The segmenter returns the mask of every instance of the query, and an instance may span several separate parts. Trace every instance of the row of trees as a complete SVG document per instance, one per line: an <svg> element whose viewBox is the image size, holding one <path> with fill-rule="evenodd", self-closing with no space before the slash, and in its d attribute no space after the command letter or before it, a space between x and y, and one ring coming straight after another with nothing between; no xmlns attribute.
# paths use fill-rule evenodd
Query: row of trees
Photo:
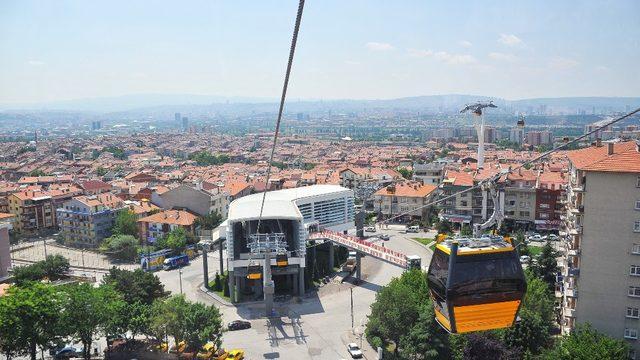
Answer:
<svg viewBox="0 0 640 360"><path fill-rule="evenodd" d="M200 166L220 165L230 162L230 157L225 154L221 154L217 155L213 154L208 151L204 150L190 155L188 160L193 160Z"/></svg>
<svg viewBox="0 0 640 360"><path fill-rule="evenodd" d="M21 285L33 281L40 281L46 279L52 281L60 280L66 278L70 267L69 261L64 257L60 255L48 255L44 260L25 266L17 267L13 269L14 282L19 285Z"/></svg>
<svg viewBox="0 0 640 360"><path fill-rule="evenodd" d="M27 354L35 360L38 352L69 340L82 342L84 358L89 359L93 340L96 336L126 334L132 339L138 335L146 335L161 341L171 336L178 343L185 340L188 350L199 350L207 341L213 341L219 347L221 343L222 323L220 313L216 307L187 301L183 296L167 296L163 286L155 275L138 270L134 271L114 269L104 279L98 288L86 283L56 286L30 281L11 287L7 295L0 298L0 351L8 358L18 355Z"/></svg>

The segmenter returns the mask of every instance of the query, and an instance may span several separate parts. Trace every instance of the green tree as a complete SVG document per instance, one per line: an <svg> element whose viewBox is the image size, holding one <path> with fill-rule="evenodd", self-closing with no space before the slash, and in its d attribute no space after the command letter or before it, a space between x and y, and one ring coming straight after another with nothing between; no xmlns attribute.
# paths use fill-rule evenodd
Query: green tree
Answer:
<svg viewBox="0 0 640 360"><path fill-rule="evenodd" d="M222 320L221 315L217 307L213 306L207 306L201 303L191 303L187 302L187 308L185 312L185 340L191 350L197 351L203 347L209 341L213 341L218 349L222 344Z"/></svg>
<svg viewBox="0 0 640 360"><path fill-rule="evenodd" d="M541 359L550 360L589 360L593 359L604 360L609 360L626 359L630 350L630 346L622 340L612 338L597 331L587 324L581 324L568 336L560 340L556 346L546 351L542 354Z"/></svg>
<svg viewBox="0 0 640 360"><path fill-rule="evenodd" d="M452 223L445 219L443 219L436 224L436 230L437 230L439 234L450 234L452 231Z"/></svg>
<svg viewBox="0 0 640 360"><path fill-rule="evenodd" d="M36 177L42 176L46 176L47 175L44 171L40 169L38 169L31 171L29 174L29 176Z"/></svg>
<svg viewBox="0 0 640 360"><path fill-rule="evenodd" d="M401 337L399 354L404 359L423 360L449 359L450 355L449 344L449 336L439 325L435 320L435 315L432 303L428 302L420 305L419 312L419 317L413 326L405 335Z"/></svg>
<svg viewBox="0 0 640 360"><path fill-rule="evenodd" d="M522 309L519 314L520 320L513 326L504 330L503 338L505 343L509 348L518 349L529 355L537 355L551 343L550 329L547 323L536 313L526 309Z"/></svg>
<svg viewBox="0 0 640 360"><path fill-rule="evenodd" d="M33 146L26 146L19 149L18 148L17 155L25 154L23 153L30 152L35 152L36 150L37 149Z"/></svg>
<svg viewBox="0 0 640 360"><path fill-rule="evenodd" d="M402 176L403 178L407 179L411 179L413 174L413 171L410 170L405 168L399 168L398 171Z"/></svg>
<svg viewBox="0 0 640 360"><path fill-rule="evenodd" d="M114 157L121 160L125 160L127 157L123 149L118 147L111 146L104 149L104 151L112 153Z"/></svg>
<svg viewBox="0 0 640 360"><path fill-rule="evenodd" d="M473 232L470 225L466 225L464 223L461 227L460 234L462 236L472 236L473 234Z"/></svg>
<svg viewBox="0 0 640 360"><path fill-rule="evenodd" d="M402 338L406 335L407 329L411 329L419 317L421 306L429 301L428 289L424 273L419 270L413 270L404 273L400 278L395 278L377 293L375 302L371 306L371 313L366 329L366 335L368 340L373 343L381 341L385 344L390 342L395 345L394 356L398 353Z"/></svg>
<svg viewBox="0 0 640 360"><path fill-rule="evenodd" d="M522 309L535 313L543 320L544 325L550 328L553 326L555 316L554 315L554 295L544 281L536 276L528 268L525 272L527 283L527 290L522 303Z"/></svg>
<svg viewBox="0 0 640 360"><path fill-rule="evenodd" d="M171 249L175 253L179 253L183 251L186 245L196 243L196 238L192 234L188 232L182 227L178 227L171 231L165 236L157 240L156 245L157 249Z"/></svg>
<svg viewBox="0 0 640 360"><path fill-rule="evenodd" d="M556 281L556 276L558 272L558 267L556 258L560 255L555 251L549 242L542 247L542 250L537 259L537 263L531 266L533 273L537 276L543 279L548 285L550 290L554 290Z"/></svg>
<svg viewBox="0 0 640 360"><path fill-rule="evenodd" d="M111 286L122 295L125 302L129 304L141 303L142 304L151 305L155 300L165 298L169 294L164 290L164 286L155 274L138 269L131 271L112 267L108 274L103 278L102 283Z"/></svg>
<svg viewBox="0 0 640 360"><path fill-rule="evenodd" d="M138 236L137 218L134 212L129 210L121 210L118 214L116 218L115 223L112 229L113 235L129 235L137 238Z"/></svg>
<svg viewBox="0 0 640 360"><path fill-rule="evenodd" d="M216 272L213 289L215 291L220 291L222 290L222 286L221 279L219 273Z"/></svg>
<svg viewBox="0 0 640 360"><path fill-rule="evenodd" d="M96 175L97 175L101 177L107 174L108 171L104 168L104 167L100 166L96 169Z"/></svg>
<svg viewBox="0 0 640 360"><path fill-rule="evenodd" d="M117 234L105 239L100 246L100 250L106 253L108 256L119 260L131 262L135 261L138 257L139 241L134 236L128 235L123 235Z"/></svg>
<svg viewBox="0 0 640 360"><path fill-rule="evenodd" d="M60 315L65 307L64 298L58 289L50 285L38 283L30 283L24 286L14 286L10 288L7 295L0 298L0 348L6 355L17 354L28 354L32 360L36 359L38 347L44 348L54 341L61 333Z"/></svg>
<svg viewBox="0 0 640 360"><path fill-rule="evenodd" d="M112 304L111 312L112 316L105 323L103 328L105 335L117 335L121 334L130 335L130 339L134 339L136 335L149 333L149 323L151 315L151 305L136 302L130 304L123 301L119 301Z"/></svg>
<svg viewBox="0 0 640 360"><path fill-rule="evenodd" d="M516 234L514 241L514 245L517 249L519 254L521 255L525 255L530 256L530 250L525 240L525 236L523 232L519 230Z"/></svg>
<svg viewBox="0 0 640 360"><path fill-rule="evenodd" d="M14 269L14 281L18 286L30 281L39 281L44 279L48 279L54 281L66 278L70 267L69 261L61 255L48 255L44 260L25 266L19 267Z"/></svg>
<svg viewBox="0 0 640 360"><path fill-rule="evenodd" d="M521 352L517 349L509 349L494 332L477 332L466 335L466 341L463 353L463 358L466 360L484 360L488 359L503 360L509 360L521 358Z"/></svg>
<svg viewBox="0 0 640 360"><path fill-rule="evenodd" d="M85 359L90 359L91 349L91 345L95 336L109 330L111 318L117 317L122 308L125 304L119 293L109 286L94 287L88 283L72 284L65 287L65 292L67 296L67 302L63 317L66 331L69 336L79 341L83 344L83 353Z"/></svg>
<svg viewBox="0 0 640 360"><path fill-rule="evenodd" d="M222 216L216 211L213 211L208 214L204 216L200 217L196 220L196 225L200 227L205 230L212 230L218 227L223 220Z"/></svg>

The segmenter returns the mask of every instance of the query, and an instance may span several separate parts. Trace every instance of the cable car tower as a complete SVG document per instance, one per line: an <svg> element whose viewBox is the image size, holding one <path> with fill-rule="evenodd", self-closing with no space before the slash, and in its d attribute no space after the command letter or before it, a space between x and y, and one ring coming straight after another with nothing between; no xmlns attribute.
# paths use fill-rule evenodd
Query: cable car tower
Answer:
<svg viewBox="0 0 640 360"><path fill-rule="evenodd" d="M248 245L252 258L264 258L262 269L258 263L250 259L247 278L255 280L263 279L263 291L265 306L265 313L267 317L271 316L273 311L273 300L275 289L271 271L271 259L274 254L276 257L277 266L287 266L287 244L284 233L260 233L250 234Z"/></svg>
<svg viewBox="0 0 640 360"><path fill-rule="evenodd" d="M477 123L474 119L475 126L478 134L478 151L477 168L482 169L484 165L484 122L483 109L488 108L498 108L492 101L487 102L480 102L473 104L469 104L464 107L459 113L465 113L469 111L475 116L479 117L480 119Z"/></svg>

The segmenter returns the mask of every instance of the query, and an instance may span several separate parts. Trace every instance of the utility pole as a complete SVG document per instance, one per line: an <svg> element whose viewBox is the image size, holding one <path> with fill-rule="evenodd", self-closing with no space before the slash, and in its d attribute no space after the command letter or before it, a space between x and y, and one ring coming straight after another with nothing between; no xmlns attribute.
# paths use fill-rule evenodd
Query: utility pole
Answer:
<svg viewBox="0 0 640 360"><path fill-rule="evenodd" d="M44 253L45 259L46 259L48 255L47 254L47 249L46 238L44 238L43 241L44 249Z"/></svg>
<svg viewBox="0 0 640 360"><path fill-rule="evenodd" d="M180 292L181 296L183 294L182 279L182 270L180 267L179 272L179 280Z"/></svg>
<svg viewBox="0 0 640 360"><path fill-rule="evenodd" d="M353 295L353 288L350 288L350 300L351 318L352 331L355 335L354 320L354 314Z"/></svg>

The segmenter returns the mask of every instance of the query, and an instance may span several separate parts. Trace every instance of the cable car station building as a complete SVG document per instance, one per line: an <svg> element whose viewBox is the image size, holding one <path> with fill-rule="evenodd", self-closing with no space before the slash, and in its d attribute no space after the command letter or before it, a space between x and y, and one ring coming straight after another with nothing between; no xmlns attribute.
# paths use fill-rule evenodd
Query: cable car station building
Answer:
<svg viewBox="0 0 640 360"><path fill-rule="evenodd" d="M278 238L278 255L287 255L286 265L276 264L276 252L270 258L270 268L275 287L279 291L300 296L304 294L304 278L307 237L310 232L321 230L328 230L340 232L354 228L354 194L352 190L336 185L314 185L305 187L266 192L261 221L260 216L263 193L254 194L237 199L230 204L226 228L226 234L229 276L229 287L232 302L263 300L265 278L249 279L249 268L259 267L264 270L266 255L255 252L257 238Z"/></svg>

